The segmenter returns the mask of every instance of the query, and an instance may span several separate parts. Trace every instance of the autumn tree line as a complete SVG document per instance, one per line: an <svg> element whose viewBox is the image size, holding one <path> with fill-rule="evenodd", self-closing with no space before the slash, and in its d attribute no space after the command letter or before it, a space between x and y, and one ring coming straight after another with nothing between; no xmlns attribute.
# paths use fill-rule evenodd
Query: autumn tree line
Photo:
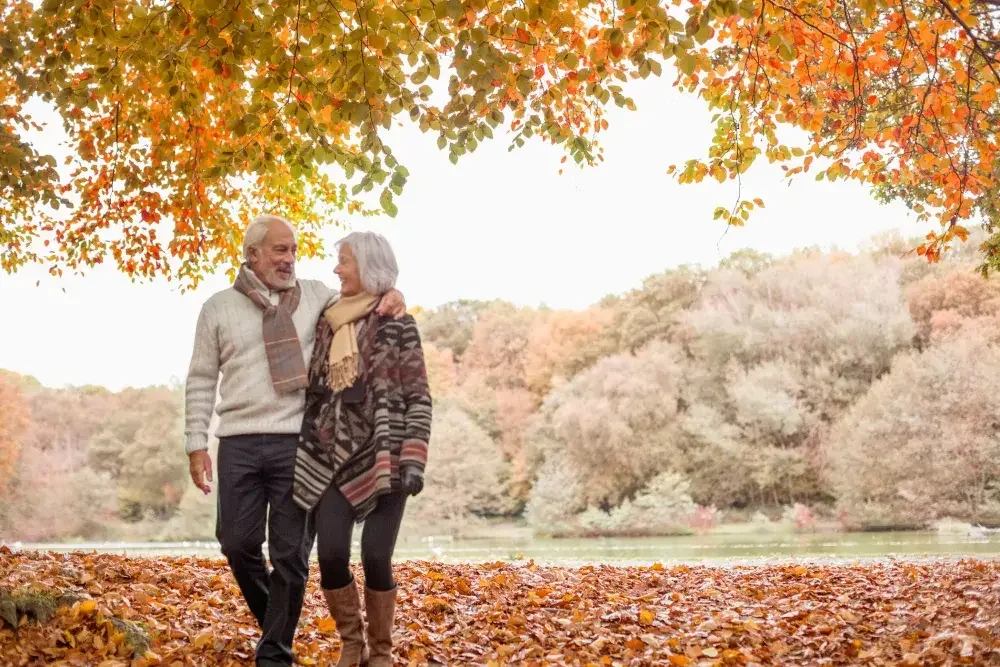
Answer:
<svg viewBox="0 0 1000 667"><path fill-rule="evenodd" d="M778 259L751 251L738 251L710 270L684 266L647 278L640 287L580 311L519 307L500 301L460 301L429 310L417 309L436 406L426 492L414 500L406 521L410 530L458 534L495 522L522 522L543 535L616 535L677 534L727 521L825 520L847 529L922 527L941 519L1000 524L1000 283L976 275L972 242L935 265L903 255L914 244L898 237L883 237L856 254L803 250ZM0 529L5 539L211 539L214 534L214 496L204 496L190 484L182 451L183 390L175 385L112 392L100 387L48 388L29 378L6 373L0 377Z"/></svg>

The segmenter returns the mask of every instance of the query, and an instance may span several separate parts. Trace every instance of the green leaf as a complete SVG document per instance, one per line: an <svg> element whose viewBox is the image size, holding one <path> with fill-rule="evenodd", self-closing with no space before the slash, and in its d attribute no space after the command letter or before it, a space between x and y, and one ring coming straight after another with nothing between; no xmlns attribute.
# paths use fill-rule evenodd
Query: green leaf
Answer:
<svg viewBox="0 0 1000 667"><path fill-rule="evenodd" d="M527 97L530 93L531 89L531 85L530 80L526 75L522 75L518 77L517 83L517 87L519 91L523 95Z"/></svg>
<svg viewBox="0 0 1000 667"><path fill-rule="evenodd" d="M793 45L790 45L786 43L782 43L778 50L779 55L786 61L793 61L796 57L796 51Z"/></svg>
<svg viewBox="0 0 1000 667"><path fill-rule="evenodd" d="M398 208L394 203L392 194L390 190L387 188L382 191L380 198L380 204L387 215L393 218L398 214Z"/></svg>
<svg viewBox="0 0 1000 667"><path fill-rule="evenodd" d="M711 36L713 31L709 22L705 21L700 24L694 36L696 40L700 44L705 44Z"/></svg>
<svg viewBox="0 0 1000 667"><path fill-rule="evenodd" d="M693 74L696 68L696 58L691 54L686 52L678 58L678 65L680 69L684 74L689 75Z"/></svg>

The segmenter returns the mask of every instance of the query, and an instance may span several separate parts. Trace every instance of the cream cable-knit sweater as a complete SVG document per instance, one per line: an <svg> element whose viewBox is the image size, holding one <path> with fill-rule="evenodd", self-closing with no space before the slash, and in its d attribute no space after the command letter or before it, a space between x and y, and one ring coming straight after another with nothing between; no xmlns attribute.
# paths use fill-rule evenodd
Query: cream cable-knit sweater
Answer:
<svg viewBox="0 0 1000 667"><path fill-rule="evenodd" d="M197 324L194 345L185 387L185 449L187 453L207 449L208 431L214 407L219 417L215 437L250 434L294 434L300 431L304 409L304 390L278 395L272 387L263 338L262 322L263 312L246 297L231 287L211 296L202 307ZM316 324L323 311L340 296L319 280L300 280L301 300L292 317L301 343L305 364L311 358ZM258 289L274 303L279 301L279 292L270 290L258 281Z"/></svg>

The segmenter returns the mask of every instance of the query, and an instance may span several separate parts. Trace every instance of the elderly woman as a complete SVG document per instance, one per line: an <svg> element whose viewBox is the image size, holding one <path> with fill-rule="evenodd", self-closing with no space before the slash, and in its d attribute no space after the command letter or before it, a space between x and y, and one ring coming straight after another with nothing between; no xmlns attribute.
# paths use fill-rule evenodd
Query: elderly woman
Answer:
<svg viewBox="0 0 1000 667"><path fill-rule="evenodd" d="M322 590L344 645L337 665L390 666L396 594L391 561L407 497L421 492L429 441L432 407L420 338L414 319L409 314L399 319L380 318L375 309L381 296L392 290L399 270L391 247L380 234L355 231L338 243L339 261L335 271L341 282L341 300L324 312L317 325L315 345L310 363L305 415L296 462L294 500L314 516ZM368 627L366 640L358 590L349 568L353 524L364 522L361 545Z"/></svg>

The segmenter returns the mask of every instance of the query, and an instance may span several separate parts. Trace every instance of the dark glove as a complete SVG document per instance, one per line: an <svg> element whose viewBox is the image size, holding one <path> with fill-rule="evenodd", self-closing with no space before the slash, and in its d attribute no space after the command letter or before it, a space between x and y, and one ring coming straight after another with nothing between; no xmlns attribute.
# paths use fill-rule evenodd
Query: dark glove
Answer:
<svg viewBox="0 0 1000 667"><path fill-rule="evenodd" d="M403 492L407 495L416 496L422 491L424 483L423 478L419 471L411 467L403 467L401 471L401 485Z"/></svg>

